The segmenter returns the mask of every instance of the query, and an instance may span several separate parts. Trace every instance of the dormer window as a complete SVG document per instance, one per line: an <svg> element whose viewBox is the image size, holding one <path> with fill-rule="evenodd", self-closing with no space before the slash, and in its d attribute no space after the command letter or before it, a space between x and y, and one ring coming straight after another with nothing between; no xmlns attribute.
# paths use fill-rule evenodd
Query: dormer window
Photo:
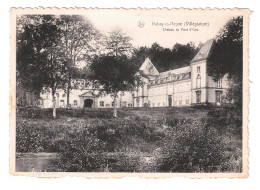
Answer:
<svg viewBox="0 0 260 190"><path fill-rule="evenodd" d="M200 66L198 66L197 69L197 73L200 73Z"/></svg>

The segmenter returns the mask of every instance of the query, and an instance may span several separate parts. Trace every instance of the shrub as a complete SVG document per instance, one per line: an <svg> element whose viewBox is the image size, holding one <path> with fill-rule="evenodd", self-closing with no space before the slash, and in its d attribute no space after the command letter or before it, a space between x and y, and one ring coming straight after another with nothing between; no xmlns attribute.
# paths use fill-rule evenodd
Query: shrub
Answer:
<svg viewBox="0 0 260 190"><path fill-rule="evenodd" d="M102 156L102 154L105 150L105 143L98 139L95 133L91 133L89 125L84 127L76 128L71 128L71 130L66 130L66 135L65 133L66 139L60 145L61 162L59 163L59 167L61 171L72 172L83 172L102 171L104 167L105 161Z"/></svg>
<svg viewBox="0 0 260 190"><path fill-rule="evenodd" d="M232 108L223 108L215 110L208 112L208 125L212 126L216 129L217 129L219 133L227 135L231 137L233 137L236 135L240 138L238 139L242 139L242 117L239 112L238 114L235 108L230 107Z"/></svg>
<svg viewBox="0 0 260 190"><path fill-rule="evenodd" d="M34 120L28 120L17 119L16 128L16 152L55 152L59 151L59 149L55 143L56 139L57 133L61 133L64 131L62 130L57 130L55 127L57 126L50 126L48 125L44 122L37 122L37 120L33 121Z"/></svg>
<svg viewBox="0 0 260 190"><path fill-rule="evenodd" d="M216 172L221 170L221 167L225 161L225 157L224 152L225 144L221 140L220 136L214 128L208 127L207 123L199 121L186 121L188 122L183 121L175 126L175 127L169 128L168 135L161 152L162 157L157 160L158 167L158 171L169 172Z"/></svg>
<svg viewBox="0 0 260 190"><path fill-rule="evenodd" d="M44 150L42 140L43 136L40 130L31 130L31 129L27 124L29 123L25 122L23 122L16 125L16 152L40 152Z"/></svg>

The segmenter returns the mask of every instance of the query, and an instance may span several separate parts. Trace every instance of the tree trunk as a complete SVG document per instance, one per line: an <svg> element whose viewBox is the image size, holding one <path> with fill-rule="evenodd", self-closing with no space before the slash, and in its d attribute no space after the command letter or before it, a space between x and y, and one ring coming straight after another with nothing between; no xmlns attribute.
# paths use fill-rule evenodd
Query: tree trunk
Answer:
<svg viewBox="0 0 260 190"><path fill-rule="evenodd" d="M116 110L117 101L116 103L117 98L117 94L115 91L114 98L114 114L113 115L116 119L117 115L117 108Z"/></svg>
<svg viewBox="0 0 260 190"><path fill-rule="evenodd" d="M70 94L71 84L71 78L69 77L68 85L67 90L67 106L65 107L70 108L69 104L70 100L69 102L70 98Z"/></svg>
<svg viewBox="0 0 260 190"><path fill-rule="evenodd" d="M56 118L56 101L55 94L52 94L52 98L53 108L53 118Z"/></svg>

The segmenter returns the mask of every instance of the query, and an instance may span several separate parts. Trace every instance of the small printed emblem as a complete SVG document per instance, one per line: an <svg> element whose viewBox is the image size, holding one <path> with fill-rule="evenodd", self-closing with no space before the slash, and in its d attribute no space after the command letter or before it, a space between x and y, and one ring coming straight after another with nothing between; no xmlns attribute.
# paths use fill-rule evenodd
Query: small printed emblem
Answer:
<svg viewBox="0 0 260 190"><path fill-rule="evenodd" d="M145 26L145 22L141 20L142 21L138 21L138 25L137 23L138 27L143 28Z"/></svg>

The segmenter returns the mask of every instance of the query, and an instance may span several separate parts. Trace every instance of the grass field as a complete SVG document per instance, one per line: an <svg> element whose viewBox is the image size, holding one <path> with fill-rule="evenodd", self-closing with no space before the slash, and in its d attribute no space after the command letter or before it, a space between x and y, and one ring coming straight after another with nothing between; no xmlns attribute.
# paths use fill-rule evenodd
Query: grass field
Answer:
<svg viewBox="0 0 260 190"><path fill-rule="evenodd" d="M241 172L242 165L241 118L235 116L231 108L201 107L159 108L126 108L118 109L118 118L113 118L113 109L81 109L75 110L57 109L57 119L52 118L52 109L39 109L25 108L17 110L16 143L16 150L17 154L16 163L16 169L19 171L30 171L34 170L41 171L86 172L178 172Z"/></svg>

